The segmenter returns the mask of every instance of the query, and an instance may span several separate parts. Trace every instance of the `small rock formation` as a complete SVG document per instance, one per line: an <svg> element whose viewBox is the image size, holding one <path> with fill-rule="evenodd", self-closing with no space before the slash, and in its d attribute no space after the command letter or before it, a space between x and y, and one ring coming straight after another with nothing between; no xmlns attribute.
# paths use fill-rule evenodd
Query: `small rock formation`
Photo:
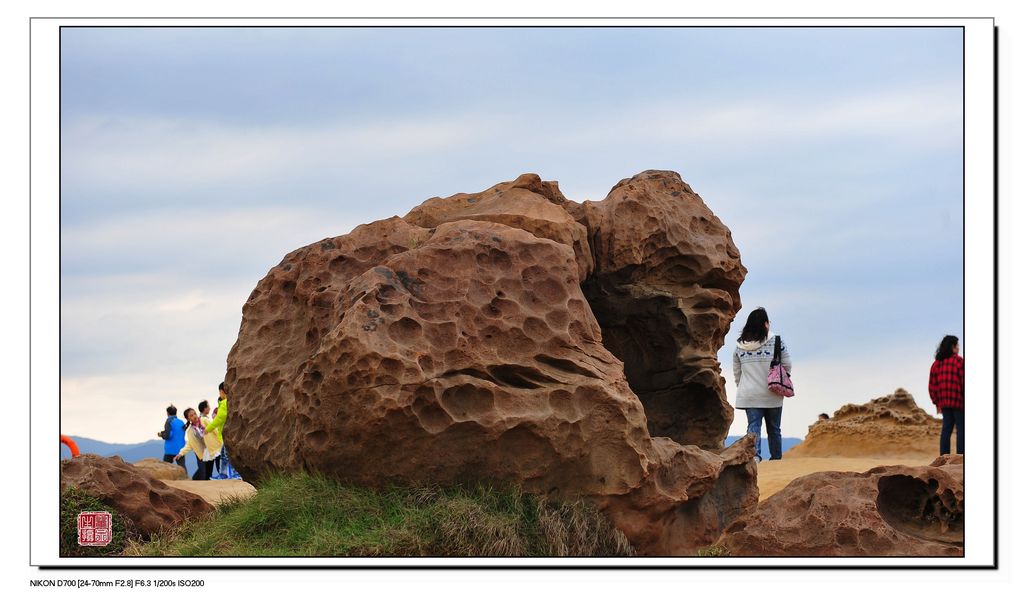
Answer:
<svg viewBox="0 0 1024 601"><path fill-rule="evenodd" d="M159 480L185 480L189 478L186 471L183 467L174 463L170 463L154 458L146 458L134 463L134 467L142 470L150 476Z"/></svg>
<svg viewBox="0 0 1024 601"><path fill-rule="evenodd" d="M835 456L854 457L934 457L938 455L939 436L941 431L941 420L930 416L916 404L912 396L906 390L899 388L891 395L874 399L865 404L846 404L827 420L821 419L811 425L805 439L785 453L787 457L831 457Z"/></svg>
<svg viewBox="0 0 1024 601"><path fill-rule="evenodd" d="M963 556L964 537L963 456L944 454L927 467L883 466L864 472L820 472L801 477L760 504L755 512L741 517L727 528L717 544L726 548L731 556Z"/></svg>
<svg viewBox="0 0 1024 601"><path fill-rule="evenodd" d="M528 174L479 193L429 199L407 215L360 226L347 235L326 239L289 253L257 286L245 304L238 340L229 354L226 381L232 404L224 435L234 464L250 482L272 470L313 470L369 487L395 483L517 482L531 492L594 497L642 552L675 555L715 540L727 521L757 503L751 439L723 453L721 447L732 418L716 356L739 305L738 288L746 273L729 232L675 172L649 171L619 183L604 201L578 204L563 197L556 184Z"/></svg>
<svg viewBox="0 0 1024 601"><path fill-rule="evenodd" d="M105 457L89 454L85 454L78 457L61 461L61 491L73 486L105 502L133 522L140 533L147 538L166 528L171 528L189 519L214 511L214 507L195 494L173 488L149 475L146 471L124 462L120 457Z"/></svg>
<svg viewBox="0 0 1024 601"><path fill-rule="evenodd" d="M708 545L717 538L726 526L742 515L754 510L758 502L753 436L748 434L717 456L692 446L681 446L665 438L652 438L653 448L658 458L657 469L648 474L639 487L624 495L610 495L597 498L598 504L611 518L615 526L623 532L640 554L662 556L691 554L700 547Z"/></svg>

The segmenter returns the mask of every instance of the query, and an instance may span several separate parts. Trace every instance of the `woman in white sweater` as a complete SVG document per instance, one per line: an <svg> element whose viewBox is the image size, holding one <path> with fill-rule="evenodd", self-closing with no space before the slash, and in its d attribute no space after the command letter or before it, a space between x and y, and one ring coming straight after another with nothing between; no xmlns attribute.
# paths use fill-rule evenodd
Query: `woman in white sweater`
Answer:
<svg viewBox="0 0 1024 601"><path fill-rule="evenodd" d="M747 431L756 435L756 461L761 462L761 424L763 419L767 429L770 459L775 460L781 459L781 425L783 397L768 390L767 379L774 352L776 334L770 331L770 324L765 308L757 308L750 314L739 338L733 356L734 377L737 385L736 408L745 410L748 424ZM791 373L792 365L787 346L781 341L781 362L786 371Z"/></svg>
<svg viewBox="0 0 1024 601"><path fill-rule="evenodd" d="M190 408L185 411L184 416L186 420L185 445L178 453L177 458L182 458L190 452L194 452L197 458L198 464L197 470L193 476L192 480L209 480L211 475L213 459L205 442L206 432L199 415L194 409Z"/></svg>

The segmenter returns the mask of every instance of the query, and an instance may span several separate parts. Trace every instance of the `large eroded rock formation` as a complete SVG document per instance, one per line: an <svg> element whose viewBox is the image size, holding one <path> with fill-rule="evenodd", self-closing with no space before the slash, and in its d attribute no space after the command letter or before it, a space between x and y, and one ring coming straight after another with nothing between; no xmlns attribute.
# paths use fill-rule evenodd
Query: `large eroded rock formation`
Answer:
<svg viewBox="0 0 1024 601"><path fill-rule="evenodd" d="M719 542L733 556L962 556L964 541L964 476L962 455L943 455L928 466L883 466L864 472L820 472L801 477L760 504L755 512L737 519L729 526Z"/></svg>
<svg viewBox="0 0 1024 601"><path fill-rule="evenodd" d="M648 171L618 184L604 201L578 204L564 198L556 184L528 174L481 192L428 200L405 216L378 221L291 252L261 280L244 306L239 337L228 358L227 384L232 407L224 435L234 463L248 480L273 470L315 470L365 486L388 483L519 482L529 491L594 497L643 553L681 553L713 540L728 521L757 502L750 440L720 452L732 417L715 357L739 305L738 288L745 274L729 232L675 172Z"/></svg>
<svg viewBox="0 0 1024 601"><path fill-rule="evenodd" d="M931 416L916 404L913 397L904 389L900 388L890 395L874 399L864 404L848 404L841 407L829 420L820 420L810 426L806 438L787 452L786 457L830 457L834 456L853 457L938 457L942 420ZM955 449L955 434L952 442Z"/></svg>

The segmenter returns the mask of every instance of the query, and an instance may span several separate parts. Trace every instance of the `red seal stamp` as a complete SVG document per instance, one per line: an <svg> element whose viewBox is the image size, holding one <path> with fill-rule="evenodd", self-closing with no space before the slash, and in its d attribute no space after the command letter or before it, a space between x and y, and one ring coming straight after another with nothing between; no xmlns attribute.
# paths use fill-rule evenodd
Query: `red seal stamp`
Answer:
<svg viewBox="0 0 1024 601"><path fill-rule="evenodd" d="M99 512L81 512L78 516L77 522L78 530L78 544L81 546L107 546L112 540L112 518L109 512L101 511Z"/></svg>

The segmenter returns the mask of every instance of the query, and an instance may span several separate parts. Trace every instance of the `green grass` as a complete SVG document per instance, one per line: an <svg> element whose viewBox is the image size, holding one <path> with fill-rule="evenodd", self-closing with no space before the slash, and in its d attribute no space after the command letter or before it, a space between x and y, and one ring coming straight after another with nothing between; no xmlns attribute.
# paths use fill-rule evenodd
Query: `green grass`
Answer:
<svg viewBox="0 0 1024 601"><path fill-rule="evenodd" d="M60 556L67 557L119 556L123 554L127 548L136 546L142 538L132 522L101 501L74 487L70 487L60 494ZM112 514L113 539L106 547L78 546L77 520L79 513L85 511L106 511Z"/></svg>
<svg viewBox="0 0 1024 601"><path fill-rule="evenodd" d="M628 542L592 505L583 501L557 502L511 489L502 490L481 486L470 488L393 488L382 491L343 485L324 477L308 475L276 475L260 482L255 496L247 500L236 500L220 506L215 514L145 544L131 545L126 554L157 556L616 556L633 554Z"/></svg>
<svg viewBox="0 0 1024 601"><path fill-rule="evenodd" d="M726 547L717 545L710 545L710 546L699 548L695 554L699 557L729 557L730 553Z"/></svg>

